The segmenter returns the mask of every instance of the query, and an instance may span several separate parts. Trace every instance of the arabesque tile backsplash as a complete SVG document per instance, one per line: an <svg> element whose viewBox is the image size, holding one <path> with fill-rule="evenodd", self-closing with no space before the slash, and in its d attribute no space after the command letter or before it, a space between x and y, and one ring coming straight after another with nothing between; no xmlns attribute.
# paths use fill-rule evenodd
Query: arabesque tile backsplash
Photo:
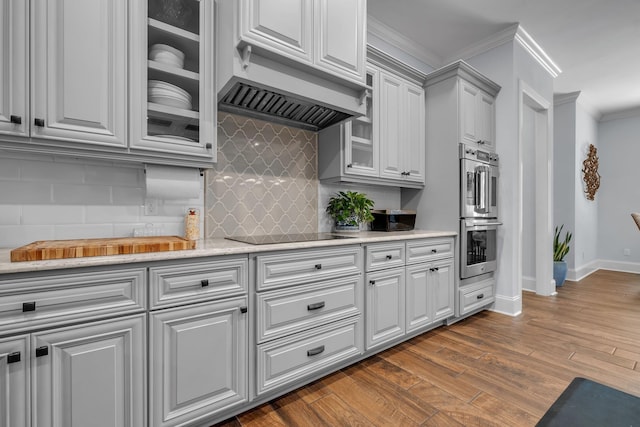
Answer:
<svg viewBox="0 0 640 427"><path fill-rule="evenodd" d="M318 225L317 137L315 133L246 117L220 112L218 116L218 160L212 169L206 171L205 214L205 238L219 238L232 235L249 235L317 232Z"/></svg>

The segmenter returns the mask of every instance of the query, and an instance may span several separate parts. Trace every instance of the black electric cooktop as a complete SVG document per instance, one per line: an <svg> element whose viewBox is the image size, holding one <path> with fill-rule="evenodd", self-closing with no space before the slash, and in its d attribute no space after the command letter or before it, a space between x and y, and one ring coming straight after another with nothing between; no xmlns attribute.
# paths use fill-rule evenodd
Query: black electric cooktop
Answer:
<svg viewBox="0 0 640 427"><path fill-rule="evenodd" d="M324 240L347 239L353 238L350 236L345 236L328 233L303 233L301 234L281 234L263 235L241 236L234 236L226 237L226 239L256 245L276 244L281 243L303 242Z"/></svg>

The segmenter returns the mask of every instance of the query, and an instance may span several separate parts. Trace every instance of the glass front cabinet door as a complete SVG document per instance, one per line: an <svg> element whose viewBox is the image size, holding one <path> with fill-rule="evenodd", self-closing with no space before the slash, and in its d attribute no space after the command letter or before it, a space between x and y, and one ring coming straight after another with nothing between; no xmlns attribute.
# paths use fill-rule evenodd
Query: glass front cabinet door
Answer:
<svg viewBox="0 0 640 427"><path fill-rule="evenodd" d="M378 71L367 66L366 82L369 89L365 100L367 108L365 116L356 118L344 124L345 158L345 167L344 174L349 175L371 176L375 177L379 176L379 152L377 126L379 126L377 106L374 103L373 93L377 90L378 82Z"/></svg>
<svg viewBox="0 0 640 427"><path fill-rule="evenodd" d="M182 161L186 165L191 165L189 161L215 163L216 143L216 120L217 108L215 82L214 0L147 0L135 2L132 24L131 77L132 115L130 147L137 152L153 151L155 157L164 155L174 163Z"/></svg>

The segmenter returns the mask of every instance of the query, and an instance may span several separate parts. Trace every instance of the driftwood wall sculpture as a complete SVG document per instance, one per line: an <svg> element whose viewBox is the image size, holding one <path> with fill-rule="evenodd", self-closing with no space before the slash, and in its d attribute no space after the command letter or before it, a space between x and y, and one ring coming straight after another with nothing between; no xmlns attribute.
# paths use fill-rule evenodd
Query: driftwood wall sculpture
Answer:
<svg viewBox="0 0 640 427"><path fill-rule="evenodd" d="M583 163L583 167L582 171L584 175L583 179L586 185L585 193L588 200L593 200L600 184L600 176L598 172L598 163L597 148L593 144L589 144L589 151L586 158Z"/></svg>

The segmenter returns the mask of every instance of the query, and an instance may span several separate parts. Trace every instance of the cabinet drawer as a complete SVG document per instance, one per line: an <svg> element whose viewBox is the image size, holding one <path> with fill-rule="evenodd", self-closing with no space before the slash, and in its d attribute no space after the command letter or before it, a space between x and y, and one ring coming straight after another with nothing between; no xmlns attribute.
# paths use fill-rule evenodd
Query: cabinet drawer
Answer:
<svg viewBox="0 0 640 427"><path fill-rule="evenodd" d="M358 245L345 247L340 246L317 250L310 250L276 253L257 257L257 290L270 289L290 285L306 283L361 273L361 249Z"/></svg>
<svg viewBox="0 0 640 427"><path fill-rule="evenodd" d="M266 292L257 295L258 341L260 342L287 335L361 313L362 309L362 276L358 275L322 283Z"/></svg>
<svg viewBox="0 0 640 427"><path fill-rule="evenodd" d="M495 301L494 289L495 285L495 279L489 279L478 283L467 286L459 289L459 299L460 315L466 314L489 304Z"/></svg>
<svg viewBox="0 0 640 427"><path fill-rule="evenodd" d="M398 242L366 245L366 259L365 270L368 272L383 269L404 266L405 264L405 242L403 241Z"/></svg>
<svg viewBox="0 0 640 427"><path fill-rule="evenodd" d="M438 259L446 258L454 256L454 242L453 238L448 238L446 239L411 240L406 242L407 260L407 264L413 264L422 262L426 262Z"/></svg>
<svg viewBox="0 0 640 427"><path fill-rule="evenodd" d="M210 259L206 261L173 263L150 268L150 308L154 309L188 303L202 302L208 300L240 295L247 293L248 273L248 257L220 258Z"/></svg>
<svg viewBox="0 0 640 427"><path fill-rule="evenodd" d="M360 316L317 328L304 333L266 343L258 346L257 351L257 395L261 394L281 386L298 381L304 377L330 367L339 362L361 354L363 350L362 345L362 329Z"/></svg>
<svg viewBox="0 0 640 427"><path fill-rule="evenodd" d="M0 280L0 336L4 333L14 333L42 327L49 327L82 320L89 320L112 315L121 315L138 312L146 308L146 268L131 269L100 271L95 270L69 274L53 274L49 272L47 276L41 275Z"/></svg>

